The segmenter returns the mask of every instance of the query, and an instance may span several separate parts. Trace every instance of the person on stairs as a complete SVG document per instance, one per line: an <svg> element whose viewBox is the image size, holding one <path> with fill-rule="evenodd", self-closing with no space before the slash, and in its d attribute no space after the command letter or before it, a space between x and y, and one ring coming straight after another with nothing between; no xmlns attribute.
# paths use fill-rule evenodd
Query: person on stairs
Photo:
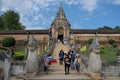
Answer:
<svg viewBox="0 0 120 80"><path fill-rule="evenodd" d="M64 52L62 48L59 54L59 64L62 65L63 64Z"/></svg>
<svg viewBox="0 0 120 80"><path fill-rule="evenodd" d="M65 74L65 75L69 74L70 62L70 55L66 52L65 51L64 62Z"/></svg>
<svg viewBox="0 0 120 80"><path fill-rule="evenodd" d="M72 71L74 68L74 63L76 54L75 54L73 50L72 49L70 53L71 59L71 64L70 62L71 65L70 66Z"/></svg>
<svg viewBox="0 0 120 80"><path fill-rule="evenodd" d="M44 58L43 64L44 62L44 73L45 71L47 75L48 73L48 69L50 61L49 57L50 55L46 56Z"/></svg>
<svg viewBox="0 0 120 80"><path fill-rule="evenodd" d="M78 75L80 74L80 65L82 62L80 56L81 55L76 55L75 62L74 62L76 70Z"/></svg>

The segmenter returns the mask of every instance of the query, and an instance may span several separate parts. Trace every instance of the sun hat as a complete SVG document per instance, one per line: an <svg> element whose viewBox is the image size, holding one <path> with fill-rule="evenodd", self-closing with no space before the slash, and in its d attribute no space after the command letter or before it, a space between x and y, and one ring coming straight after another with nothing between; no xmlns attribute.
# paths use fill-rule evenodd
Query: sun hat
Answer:
<svg viewBox="0 0 120 80"><path fill-rule="evenodd" d="M66 50L64 53L68 53Z"/></svg>
<svg viewBox="0 0 120 80"><path fill-rule="evenodd" d="M79 57L81 55L77 54L76 53L76 57Z"/></svg>

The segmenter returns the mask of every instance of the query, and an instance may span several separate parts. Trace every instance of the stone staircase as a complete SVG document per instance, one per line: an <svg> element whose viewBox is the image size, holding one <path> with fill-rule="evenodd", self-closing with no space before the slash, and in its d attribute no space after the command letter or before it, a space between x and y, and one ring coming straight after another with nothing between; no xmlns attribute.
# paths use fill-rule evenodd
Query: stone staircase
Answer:
<svg viewBox="0 0 120 80"><path fill-rule="evenodd" d="M76 71L74 70L70 70L70 74L69 75L65 75L64 72L64 65L59 65L59 60L58 55L60 50L63 49L63 50L68 52L69 51L69 47L68 46L61 43L62 42L57 42L54 49L52 56L57 60L57 63L54 63L50 65L49 70L49 74L45 74L44 72L38 75L37 75L33 78L28 78L31 80L50 80L48 79L53 80L58 80L56 79L64 80L62 79L67 80L65 79L69 80L72 79L70 80L77 79L92 79L83 73L85 72L82 72L82 70L80 75L76 74Z"/></svg>
<svg viewBox="0 0 120 80"><path fill-rule="evenodd" d="M60 50L63 49L63 50L68 52L69 48L68 45L65 45L60 42L57 42L54 49L52 56L57 60L57 63L54 63L49 66L49 74L47 74L43 72L37 75L33 75L35 74L26 76L28 78L25 80L58 80L56 79L65 80L72 80L79 79L77 80L81 79L80 80L86 79L84 80L88 79L86 80L92 79L86 75L82 70L80 75L76 74L76 71L75 70L71 70L70 68L70 74L69 75L65 75L64 72L64 65L59 65L59 60L58 55ZM14 79L12 80L16 80L18 79Z"/></svg>
<svg viewBox="0 0 120 80"><path fill-rule="evenodd" d="M59 53L62 48L64 50L62 51L67 51L68 53L69 49L68 45L65 45L60 42L57 42L56 44L52 55L53 55L55 59L59 59L58 56Z"/></svg>

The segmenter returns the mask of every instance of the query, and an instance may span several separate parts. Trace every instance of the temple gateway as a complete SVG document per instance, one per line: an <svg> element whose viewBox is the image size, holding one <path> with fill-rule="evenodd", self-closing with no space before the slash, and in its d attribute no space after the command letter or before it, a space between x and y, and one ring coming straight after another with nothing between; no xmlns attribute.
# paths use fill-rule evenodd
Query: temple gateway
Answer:
<svg viewBox="0 0 120 80"><path fill-rule="evenodd" d="M51 32L52 38L56 39L57 40L58 39L62 41L66 39L67 40L69 40L70 36L70 24L66 17L62 7L62 5L60 5L60 7L57 13L57 15L53 21L51 25Z"/></svg>

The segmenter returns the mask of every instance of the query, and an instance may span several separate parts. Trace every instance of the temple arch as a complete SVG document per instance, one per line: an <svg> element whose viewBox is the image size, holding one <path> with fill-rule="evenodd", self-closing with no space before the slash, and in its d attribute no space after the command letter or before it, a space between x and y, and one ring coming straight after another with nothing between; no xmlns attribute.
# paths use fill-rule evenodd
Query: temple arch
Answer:
<svg viewBox="0 0 120 80"><path fill-rule="evenodd" d="M58 30L58 39L61 41L63 41L64 35L64 28L63 27L59 27Z"/></svg>

